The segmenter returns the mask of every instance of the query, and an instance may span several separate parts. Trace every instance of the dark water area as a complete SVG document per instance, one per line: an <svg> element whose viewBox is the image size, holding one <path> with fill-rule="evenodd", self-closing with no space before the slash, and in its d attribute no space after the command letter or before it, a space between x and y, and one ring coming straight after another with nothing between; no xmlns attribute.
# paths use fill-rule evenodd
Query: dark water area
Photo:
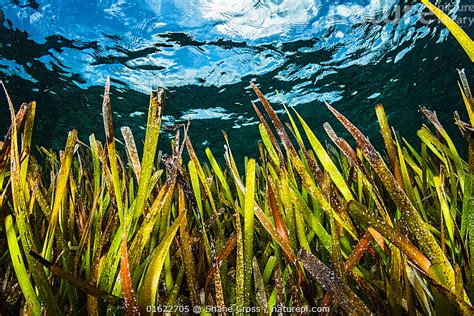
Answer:
<svg viewBox="0 0 474 316"><path fill-rule="evenodd" d="M38 105L34 142L47 147L63 148L68 129L78 129L81 139L87 142L88 134L95 133L100 139L103 132L101 109L103 86L107 75L112 77L112 105L117 138L121 139L119 128L124 125L131 126L138 144L144 138L149 90L160 85L167 89L164 125L169 126L191 120L190 135L196 150L202 153L209 146L218 157L224 150L223 129L229 136L233 152L238 156L257 156L258 120L250 104L257 99L249 85L250 79L256 83L278 110L282 109L276 89L285 103L299 112L322 140L327 140L321 125L328 120L340 135L347 135L325 107L323 101L329 102L350 119L377 144L381 142L374 110L375 104L382 103L394 128L410 141L417 143L416 132L424 121L419 110L420 104L436 111L441 121L451 135L458 136L453 120L453 112L458 111L463 118L467 116L457 84L457 69L464 68L472 84L474 75L474 68L467 55L442 24L429 15L421 4L406 5L399 1L371 0L346 1L284 0L263 1L187 0L96 1L0 1L0 80L4 81L16 106L25 101L36 100ZM471 1L445 1L437 3L473 38L474 34L474 7L470 10ZM2 96L0 100L0 131L4 135L10 123L6 99ZM169 152L171 132L163 130L160 140L161 148Z"/></svg>

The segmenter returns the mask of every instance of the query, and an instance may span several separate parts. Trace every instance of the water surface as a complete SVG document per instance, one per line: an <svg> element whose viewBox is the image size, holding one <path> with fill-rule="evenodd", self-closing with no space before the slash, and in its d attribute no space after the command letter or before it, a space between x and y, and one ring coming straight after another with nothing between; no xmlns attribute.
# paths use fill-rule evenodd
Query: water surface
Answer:
<svg viewBox="0 0 474 316"><path fill-rule="evenodd" d="M248 83L253 80L280 110L278 91L282 100L302 114L323 139L322 123L330 121L338 131L343 131L324 107L323 101L328 101L355 122L377 143L380 139L373 109L378 102L384 104L392 124L411 141L416 141L416 131L423 121L418 109L422 104L435 111L451 132L455 132L452 115L454 109L465 115L457 84L457 68L465 68L470 79L474 70L466 54L444 27L435 20L423 16L423 5L400 5L400 1L386 0L331 1L315 0L178 0L100 1L20 1L0 1L0 79L4 80L16 105L34 98L38 103L38 116L34 141L45 146L63 148L68 129L77 128L84 140L91 132L102 135L101 96L106 76L112 76L113 90L112 100L115 127L130 125L137 139L144 137L149 90L160 85L168 89L164 123L169 126L191 119L191 138L198 151L209 145L217 154L222 153L223 145L222 129L228 132L235 154L256 156L257 120L250 103L256 99ZM474 26L467 5L470 1L440 1L453 19L458 20L465 31L473 38ZM3 96L0 101L0 130L4 133L10 123L6 103ZM167 149L171 133L163 132L160 145Z"/></svg>

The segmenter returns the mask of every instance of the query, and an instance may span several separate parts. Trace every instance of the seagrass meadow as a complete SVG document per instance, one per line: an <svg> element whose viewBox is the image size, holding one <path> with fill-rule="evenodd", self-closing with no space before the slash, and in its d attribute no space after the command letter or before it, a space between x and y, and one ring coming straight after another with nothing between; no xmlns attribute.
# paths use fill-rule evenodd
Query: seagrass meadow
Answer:
<svg viewBox="0 0 474 316"><path fill-rule="evenodd" d="M425 122L418 130L419 144L413 145L392 128L382 105L375 108L383 144L376 149L366 136L340 112L329 104L320 111L330 111L340 125L323 124L328 143L313 132L303 117L284 104L272 106L254 83L250 83L260 102L251 105L260 121L257 157L237 160L232 153L232 140L223 132L225 147L224 163L218 163L210 148L205 149L205 159L198 159L188 133L193 124L177 125L169 154L157 150L162 117L166 113L164 89L151 92L145 139L136 140L130 128L121 126L120 135L114 133L109 77L106 82L102 107L104 134L103 143L93 134L87 139L80 139L76 130L70 131L64 149L58 152L32 144L36 102L23 103L16 111L5 86L1 81L11 114L11 124L0 147L0 314L55 315L217 314L324 313L341 314L474 315L474 285L474 101L465 70L459 70L459 97L466 104L464 113L455 112L453 122L440 122L435 112L419 107ZM455 36L470 58L474 60L473 43L461 29L435 8L431 8ZM445 124L456 124L460 135L448 135Z"/></svg>
<svg viewBox="0 0 474 316"><path fill-rule="evenodd" d="M104 145L92 135L87 141L79 140L75 130L70 132L64 150L58 153L39 147L35 156L30 149L36 106L35 102L23 103L16 114L5 89L11 112L12 124L1 147L0 166L2 255L1 264L3 313L49 314L190 313L198 307L203 315L210 306L216 311L276 311L291 307L306 311L317 306L342 314L420 314L456 312L472 315L474 294L474 208L472 194L474 167L473 139L474 101L464 71L460 71L459 88L468 113L467 123L455 112L454 119L465 141L467 157L463 158L434 112L421 108L427 123L417 131L422 147L417 150L391 129L382 105L375 108L385 147L378 151L346 117L328 104L327 108L354 138L356 146L352 146L327 123L323 126L334 144L324 146L297 112L285 108L289 123L285 126L256 85L251 84L262 104L252 104L260 122L259 159L245 159L241 171L232 154L230 140L226 138L225 167L218 164L210 149L206 149L207 161L199 161L187 136L188 126L178 129L169 156L156 151L166 93L161 88L151 93L145 141L141 160L131 130L126 127L121 128L123 143L116 140L112 123L108 78L104 93L103 112L105 139ZM185 149L190 157L186 163L182 158Z"/></svg>

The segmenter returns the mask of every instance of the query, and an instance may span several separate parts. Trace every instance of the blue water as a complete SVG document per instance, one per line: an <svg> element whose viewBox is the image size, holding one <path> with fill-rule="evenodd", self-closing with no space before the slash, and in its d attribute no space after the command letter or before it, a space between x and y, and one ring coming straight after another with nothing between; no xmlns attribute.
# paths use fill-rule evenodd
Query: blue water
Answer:
<svg viewBox="0 0 474 316"><path fill-rule="evenodd" d="M191 138L197 148L209 146L219 154L223 147L222 129L228 132L234 152L256 156L257 119L250 102L256 98L249 86L249 80L255 81L279 110L278 90L282 100L302 114L313 128L322 135L322 123L329 121L341 131L322 103L328 101L350 118L375 141L380 138L373 108L378 103L383 103L393 125L410 140L415 141L415 132L423 121L418 109L421 104L434 110L453 133L452 114L456 109L464 116L462 101L456 84L457 68L465 68L470 79L474 73L472 63L454 39L438 21L423 18L424 7L420 4L399 6L404 1L384 0L342 1L304 0L167 0L119 1L0 1L0 79L4 80L16 105L34 99L38 102L35 143L60 148L69 129L76 128L85 141L90 133L102 134L101 97L106 76L113 77L112 103L115 127L129 125L139 140L144 134L149 90L160 85L168 90L164 124L170 126L191 119ZM441 1L440 3L470 36L474 36L474 15L466 5L472 1ZM0 100L0 129L3 134L10 123L6 103L3 96ZM162 146L168 146L173 133L164 131L162 137Z"/></svg>

